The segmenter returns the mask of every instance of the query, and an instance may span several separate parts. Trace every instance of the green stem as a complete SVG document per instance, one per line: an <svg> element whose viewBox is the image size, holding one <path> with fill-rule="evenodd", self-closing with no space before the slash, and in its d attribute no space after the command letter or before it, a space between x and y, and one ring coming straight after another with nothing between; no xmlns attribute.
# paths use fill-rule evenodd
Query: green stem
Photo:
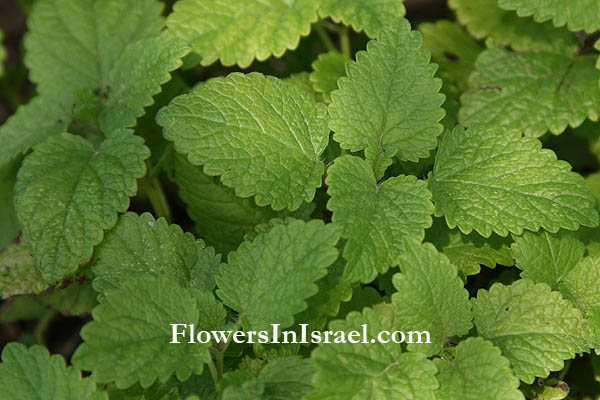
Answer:
<svg viewBox="0 0 600 400"><path fill-rule="evenodd" d="M340 47L343 55L344 55L349 58L351 58L352 52L349 34L349 28L345 27L340 33Z"/></svg>
<svg viewBox="0 0 600 400"><path fill-rule="evenodd" d="M208 363L209 368L213 381L216 387L219 380L217 377L217 370L211 356L210 363Z"/></svg>
<svg viewBox="0 0 600 400"><path fill-rule="evenodd" d="M154 179L161 173L164 168L164 166L169 159L171 158L173 149L172 144L169 144L165 149L163 153L158 161L155 166L151 169L149 175L148 173L148 178L150 179Z"/></svg>
<svg viewBox="0 0 600 400"><path fill-rule="evenodd" d="M563 368L558 376L558 380L560 381L563 381L567 374L569 370L572 363L572 359L570 359L566 361L564 368Z"/></svg>
<svg viewBox="0 0 600 400"><path fill-rule="evenodd" d="M167 199L159 179L157 177L153 177L150 175L140 181L140 187L148 199L154 211L157 218L164 217L168 223L171 223L171 214Z"/></svg>
<svg viewBox="0 0 600 400"><path fill-rule="evenodd" d="M336 47L326 31L325 30L321 24L318 23L314 25L315 32L316 31L327 50L333 52L338 52L337 48Z"/></svg>
<svg viewBox="0 0 600 400"><path fill-rule="evenodd" d="M49 310L47 313L42 316L34 331L34 335L37 341L41 345L46 346L45 334L48 327L57 313Z"/></svg>

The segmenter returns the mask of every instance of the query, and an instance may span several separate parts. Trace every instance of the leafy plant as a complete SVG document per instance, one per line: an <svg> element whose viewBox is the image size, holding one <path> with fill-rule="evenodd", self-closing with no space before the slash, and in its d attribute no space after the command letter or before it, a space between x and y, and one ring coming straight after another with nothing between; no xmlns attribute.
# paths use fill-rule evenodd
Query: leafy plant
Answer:
<svg viewBox="0 0 600 400"><path fill-rule="evenodd" d="M225 399L534 399L587 398L600 395L600 231L597 199L600 193L600 73L598 60L600 11L596 0L449 0L447 18L419 24L404 17L407 10L401 0L127 0L37 0L29 7L22 56L36 94L13 113L0 128L0 325L3 348L0 369L0 399ZM261 331L277 323L282 331L364 331L368 340L357 343L248 343L222 342L172 343L172 324L194 325L196 331ZM432 342L405 344L376 341L381 330L428 331ZM0 66L0 84L9 99L20 99L21 88L10 84L20 67ZM72 338L56 340L52 333L71 330ZM78 322L75 328L64 322L66 316Z"/></svg>

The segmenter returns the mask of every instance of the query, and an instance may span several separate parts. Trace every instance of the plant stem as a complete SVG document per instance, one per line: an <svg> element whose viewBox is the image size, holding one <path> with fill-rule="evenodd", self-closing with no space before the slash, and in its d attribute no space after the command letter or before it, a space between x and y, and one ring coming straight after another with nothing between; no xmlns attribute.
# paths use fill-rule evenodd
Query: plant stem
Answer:
<svg viewBox="0 0 600 400"><path fill-rule="evenodd" d="M344 55L349 58L351 58L352 52L349 34L349 28L346 27L341 31L339 35L340 43L340 47L343 55Z"/></svg>
<svg viewBox="0 0 600 400"><path fill-rule="evenodd" d="M159 160L153 168L151 168L150 172L148 175L149 179L153 179L156 178L163 169L167 161L171 158L173 149L172 144L169 144L165 149Z"/></svg>
<svg viewBox="0 0 600 400"><path fill-rule="evenodd" d="M148 199L154 211L157 218L164 217L168 223L171 223L171 214L167 199L159 179L155 175L153 178L151 173L140 181L140 187Z"/></svg>
<svg viewBox="0 0 600 400"><path fill-rule="evenodd" d="M34 331L34 335L38 343L43 346L46 346L46 341L45 336L46 330L57 313L53 311L49 310L48 312L41 317Z"/></svg>
<svg viewBox="0 0 600 400"><path fill-rule="evenodd" d="M337 48L336 47L326 31L325 30L321 24L318 23L314 25L315 32L316 31L320 38L323 44L328 51L334 52L338 52Z"/></svg>
<svg viewBox="0 0 600 400"><path fill-rule="evenodd" d="M572 363L572 359L570 359L566 361L565 364L564 368L563 368L558 376L558 380L561 381L565 378L569 370Z"/></svg>

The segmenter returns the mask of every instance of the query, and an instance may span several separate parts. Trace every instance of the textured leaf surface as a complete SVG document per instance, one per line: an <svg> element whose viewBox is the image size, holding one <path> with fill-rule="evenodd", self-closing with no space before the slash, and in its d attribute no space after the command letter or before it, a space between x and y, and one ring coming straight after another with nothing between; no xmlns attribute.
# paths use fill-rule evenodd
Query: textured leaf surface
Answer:
<svg viewBox="0 0 600 400"><path fill-rule="evenodd" d="M431 51L433 61L439 65L438 75L453 82L464 90L467 86L467 81L469 76L474 69L474 65L477 57L484 48L478 43L458 24L450 21L442 20L433 23L424 23L420 24L418 29L423 35L423 46Z"/></svg>
<svg viewBox="0 0 600 400"><path fill-rule="evenodd" d="M310 356L316 367L313 383L314 391L305 396L305 400L389 399L397 398L431 400L435 399L434 391L438 386L434 375L436 370L432 362L419 353L402 353L401 345L393 343L380 343L376 341L378 333L383 330L392 331L397 329L393 322L393 309L388 305L373 309L367 308L362 313L354 312L350 313L345 320L338 320L330 323L329 329L333 331L357 331L362 333L362 324L367 324L367 343L332 343L319 345Z"/></svg>
<svg viewBox="0 0 600 400"><path fill-rule="evenodd" d="M472 275L480 272L480 265L484 265L490 268L494 268L498 264L506 266L510 266L514 265L514 261L510 246L512 242L511 238L499 236L493 233L489 238L484 238L475 232L465 235L461 233L459 229L449 229L443 218L435 218L432 227L426 231L425 237L425 241L433 243L439 251L440 251L465 275Z"/></svg>
<svg viewBox="0 0 600 400"><path fill-rule="evenodd" d="M222 397L223 400L244 400L250 398L249 395L254 390L259 387L263 389L261 399L268 400L278 400L301 399L303 395L310 391L311 387L311 380L314 368L310 360L295 356L284 358L276 359L270 362L262 368L257 378L247 380L239 385L228 386L223 392Z"/></svg>
<svg viewBox="0 0 600 400"><path fill-rule="evenodd" d="M184 233L178 225L169 225L164 218L155 219L149 212L140 215L130 212L121 216L116 226L109 232L97 250L96 256L98 260L93 269L95 276L93 287L102 294L119 287L126 281L144 276L152 276L176 282L180 286L211 292L215 286L214 276L218 273L220 257L215 254L214 249L206 247L203 241L195 239L191 233Z"/></svg>
<svg viewBox="0 0 600 400"><path fill-rule="evenodd" d="M29 31L25 41L26 52L25 62L30 71L30 79L37 84L38 91L46 98L60 99L61 104L77 106L73 110L83 124L99 128L108 134L111 130L135 126L136 118L143 114L143 108L153 102L152 96L160 91L160 85L171 78L168 72L181 66L181 58L190 50L184 42L166 35L158 36L164 22L161 16L162 4L154 0L143 1L129 0L78 1L44 0L36 3L28 21ZM43 135L40 131L29 135ZM61 116L53 115L51 121Z"/></svg>
<svg viewBox="0 0 600 400"><path fill-rule="evenodd" d="M591 334L590 327L579 312L557 292L551 292L549 286L526 279L520 279L511 285L493 284L489 291L479 290L477 298L472 300L475 326L479 335L493 342L510 361L515 375L525 383L532 384L536 376L546 378L550 371L563 369L563 360L572 358L578 353L589 350Z"/></svg>
<svg viewBox="0 0 600 400"><path fill-rule="evenodd" d="M344 227L343 237L347 239L343 255L347 262L345 277L351 281L371 282L378 273L384 273L397 263L397 258L404 248L402 238L409 237L422 240L424 236L424 229L431 226L433 208L430 200L431 194L423 181L419 181L413 176L402 176L390 178L382 183L378 183L372 170L366 161L354 156L344 156L337 159L329 169L327 179L328 193L331 197L327 205L328 209L333 212L332 221Z"/></svg>
<svg viewBox="0 0 600 400"><path fill-rule="evenodd" d="M324 18L329 17L336 22L341 22L346 25L351 25L354 30L358 32L363 31L371 38L376 37L380 30L396 25L400 19L404 16L406 11L404 6L402 0L372 0L368 1L358 0L320 0L320 15Z"/></svg>
<svg viewBox="0 0 600 400"><path fill-rule="evenodd" d="M499 7L509 10L516 10L518 15L523 16L529 16L533 15L536 21L542 22L552 19L554 25L560 27L566 24L570 30L575 31L584 30L589 34L600 28L600 3L594 0L572 0L567 2L560 0L498 0Z"/></svg>
<svg viewBox="0 0 600 400"><path fill-rule="evenodd" d="M74 282L63 288L55 288L49 293L40 295L35 298L39 303L49 306L53 310L60 312L64 315L80 315L90 313L94 307L98 304L97 299L98 294L92 287L91 281L87 281L82 283Z"/></svg>
<svg viewBox="0 0 600 400"><path fill-rule="evenodd" d="M593 342L596 349L600 348L600 291L598 285L600 281L600 257L587 257L583 259L564 277L563 281L559 283L559 289L565 298L569 300L579 309L583 312L585 317L590 323L594 331Z"/></svg>
<svg viewBox="0 0 600 400"><path fill-rule="evenodd" d="M181 287L173 281L151 277L144 277L125 282L121 288L111 291L92 313L94 320L83 327L81 333L84 343L80 345L73 357L73 363L79 368L92 371L96 380L101 383L114 381L119 388L129 387L138 381L144 387L150 387L157 379L165 383L173 373L182 381L188 379L192 373L201 374L205 362L210 362L209 344L190 344L180 336L180 344L170 344L172 337L171 323L195 324L199 322L199 308L190 290Z"/></svg>
<svg viewBox="0 0 600 400"><path fill-rule="evenodd" d="M548 51L554 49L573 53L578 45L576 36L565 28L557 29L551 22L537 23L531 18L520 18L516 13L504 10L498 7L497 0L449 0L449 6L455 10L459 22L464 25L475 38L480 39L490 37L497 45L509 46L516 51Z"/></svg>
<svg viewBox="0 0 600 400"><path fill-rule="evenodd" d="M560 228L576 230L581 226L597 226L598 214L595 209L596 202L581 176L571 171L570 165L563 161L557 161L556 156L551 150L541 149L541 143L536 139L521 136L520 132L512 130L474 128L469 130L458 127L454 131L448 132L442 137L430 183L436 209L436 216L444 215L449 227L453 228L458 225L461 231L468 234L474 229L485 238L493 232L505 237L509 231L520 236L524 228L535 232L541 227L554 233Z"/></svg>
<svg viewBox="0 0 600 400"><path fill-rule="evenodd" d="M512 373L509 362L493 344L481 338L468 338L460 343L453 351L453 358L449 359L438 358L433 361L438 369L436 377L441 386L436 392L436 399L441 400L494 400L498 399L511 400L525 400L524 396L519 390L519 381Z"/></svg>
<svg viewBox="0 0 600 400"><path fill-rule="evenodd" d="M263 206L270 204L276 211L284 208L297 209L303 201L311 201L314 196L315 188L321 186L324 167L320 157L328 142L328 134L326 110L324 104L318 104L310 93L276 78L255 73L247 74L233 73L224 78L212 79L189 94L176 97L168 107L162 109L157 117L158 123L165 128L164 134L167 139L174 141L177 151L187 155L193 165L204 165L204 171L208 176L221 175L222 182L227 186L235 188L235 193L240 197L256 196L256 204Z"/></svg>
<svg viewBox="0 0 600 400"><path fill-rule="evenodd" d="M463 106L459 114L460 121L467 126L482 124L522 130L529 136L540 136L548 130L554 134L561 134L568 126L577 127L587 119L597 121L600 115L600 85L589 85L600 80L600 71L595 68L596 55L585 55L569 58L558 52L532 52L514 53L498 47L493 47L483 52L477 59L475 72L470 79L472 90L465 93L461 98Z"/></svg>
<svg viewBox="0 0 600 400"><path fill-rule="evenodd" d="M15 114L11 115L5 123L0 126L0 167L6 164L19 155L28 152L30 148L42 142L48 137L65 132L69 123L70 119L69 115L71 111L70 106L56 100L56 96L51 94L43 96L36 96L27 104L19 107Z"/></svg>
<svg viewBox="0 0 600 400"><path fill-rule="evenodd" d="M521 237L515 237L515 243L511 246L516 259L516 266L522 270L521 276L537 282L547 283L553 290L558 290L558 283L574 268L584 255L585 245L578 239L576 234L572 232L561 230L554 234L543 230L535 233L525 232Z"/></svg>
<svg viewBox="0 0 600 400"><path fill-rule="evenodd" d="M227 67L236 64L243 68L249 66L255 58L261 62L273 55L280 58L287 49L296 49L301 37L309 34L311 24L317 20L318 0L297 0L292 2L285 0L181 0L176 3L166 25L172 33L186 40L201 57L201 65L209 65L218 60Z"/></svg>
<svg viewBox="0 0 600 400"><path fill-rule="evenodd" d="M310 75L310 79L316 92L322 93L326 102L331 103L330 93L338 88L337 81L340 77L345 76L345 63L350 60L345 56L336 52L321 53L318 58L313 62L312 66L313 70Z"/></svg>
<svg viewBox="0 0 600 400"><path fill-rule="evenodd" d="M236 249L243 240L246 233L251 231L255 226L276 217L277 213L269 207L258 207L253 198L241 198L236 196L233 189L228 188L219 182L218 178L204 174L201 167L190 164L184 156L176 155L175 162L175 181L179 187L179 194L187 206L187 212L196 223L196 228L199 236L221 253L227 253Z"/></svg>
<svg viewBox="0 0 600 400"><path fill-rule="evenodd" d="M433 77L438 67L430 62L430 52L422 48L422 37L420 33L412 31L407 20L401 19L397 24L383 31L378 40L368 42L367 51L361 51L356 54L356 61L346 64L347 77L339 78L338 85L340 89L331 93L332 103L328 108L331 118L329 126L335 132L334 138L345 149L356 151L369 148L389 159L395 155L402 160L416 161L429 156L429 151L437 147L437 138L441 133L443 128L439 122L444 116L444 111L441 107L445 97L439 93L441 80Z"/></svg>
<svg viewBox="0 0 600 400"><path fill-rule="evenodd" d="M116 222L118 213L126 210L129 205L129 197L136 193L136 179L143 176L146 168L144 162L150 153L140 138L132 135L131 131L115 131L96 150L86 139L66 133L52 137L37 147L33 153L25 159L18 175L15 199L19 220L22 224L26 238L31 244L32 253L36 261L36 267L47 282L53 283L75 272L80 264L90 260L93 248L102 240L103 230L111 228Z"/></svg>
<svg viewBox="0 0 600 400"><path fill-rule="evenodd" d="M7 298L14 295L40 293L49 286L43 282L39 273L35 268L34 260L30 253L28 244L24 242L14 244L10 244L7 248L0 250L0 298Z"/></svg>
<svg viewBox="0 0 600 400"><path fill-rule="evenodd" d="M221 266L221 273L216 279L218 287L217 293L226 305L239 313L244 328L254 330L271 329L270 324L277 323L283 328L291 326L294 321L293 315L306 309L307 305L305 300L315 294L318 288L315 282L327 274L327 267L337 260L338 252L335 246L340 237L341 229L334 225L326 225L321 221L315 220L310 222L293 221L286 225L277 226L265 234L258 235L252 242L243 242L238 249L228 255L228 263Z"/></svg>
<svg viewBox="0 0 600 400"><path fill-rule="evenodd" d="M443 349L449 338L466 334L472 327L472 317L468 291L464 287L464 282L458 277L456 267L450 263L447 257L437 251L433 245L428 243L422 245L413 241L405 240L406 251L400 256L399 263L401 273L393 275L393 284L398 291L392 295L392 302L395 311L396 323L406 331L428 331L431 336L431 344L408 344L408 350L425 353L428 357L437 354Z"/></svg>
<svg viewBox="0 0 600 400"><path fill-rule="evenodd" d="M0 391L5 399L74 400L109 400L104 392L97 391L95 383L90 379L82 379L80 371L73 367L67 367L64 358L59 355L50 355L44 347L37 345L27 348L19 343L9 343L2 351L2 363L0 363Z"/></svg>

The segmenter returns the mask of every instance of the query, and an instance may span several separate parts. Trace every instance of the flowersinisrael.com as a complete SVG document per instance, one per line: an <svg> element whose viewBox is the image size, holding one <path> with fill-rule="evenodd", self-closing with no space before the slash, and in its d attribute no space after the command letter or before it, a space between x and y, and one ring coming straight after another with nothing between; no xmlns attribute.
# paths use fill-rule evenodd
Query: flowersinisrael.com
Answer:
<svg viewBox="0 0 600 400"><path fill-rule="evenodd" d="M200 331L196 332L194 324L170 324L172 328L172 339L170 343L177 344L184 342L192 344L199 343L205 344L213 341L218 344L229 342L231 338L235 343L261 344L272 343L294 344L325 343L390 343L431 343L429 331L381 331L369 340L367 324L361 324L362 331L313 331L308 333L308 324L299 324L300 332L292 331L280 331L280 324L271 324L271 331L264 330L258 331L242 331L238 330Z"/></svg>

